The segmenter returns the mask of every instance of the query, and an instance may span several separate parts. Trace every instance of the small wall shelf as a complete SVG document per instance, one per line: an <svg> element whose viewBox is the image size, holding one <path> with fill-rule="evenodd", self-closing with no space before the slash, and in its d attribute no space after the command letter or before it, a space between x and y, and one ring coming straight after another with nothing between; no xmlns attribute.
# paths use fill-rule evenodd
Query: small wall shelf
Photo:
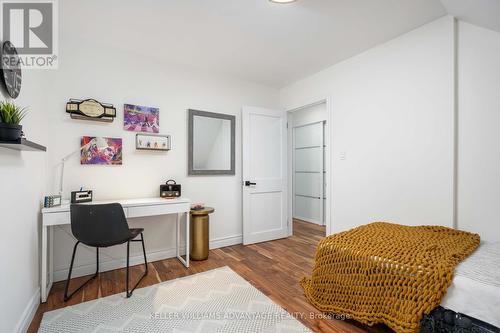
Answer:
<svg viewBox="0 0 500 333"><path fill-rule="evenodd" d="M43 146L23 138L22 138L15 141L0 141L0 147L16 150L23 151L46 151L46 147Z"/></svg>

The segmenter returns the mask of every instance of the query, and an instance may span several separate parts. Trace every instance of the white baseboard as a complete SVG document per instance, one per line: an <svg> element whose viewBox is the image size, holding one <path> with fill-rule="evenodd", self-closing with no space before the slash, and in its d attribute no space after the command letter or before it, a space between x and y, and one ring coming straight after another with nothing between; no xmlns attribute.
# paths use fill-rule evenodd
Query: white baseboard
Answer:
<svg viewBox="0 0 500 333"><path fill-rule="evenodd" d="M238 244L242 244L242 235L234 235L236 236L231 236L212 239L209 243L210 249L214 249ZM175 247L161 250L152 252L145 252L149 263L150 262L157 261L176 257ZM126 265L126 258L119 260L100 261L100 267L99 271L103 272L125 267ZM95 263L83 265L73 267L72 278L77 277L95 274ZM66 280L69 269L70 267L65 268L65 269L54 271L54 282ZM141 254L130 257L130 266L143 264L144 260L142 254ZM184 253L184 249L185 245L181 243L180 247L182 256Z"/></svg>
<svg viewBox="0 0 500 333"><path fill-rule="evenodd" d="M237 235L231 236L218 238L216 239L212 239L209 244L209 248L211 249L215 249L234 245L241 244L242 244L242 235L240 234L241 235Z"/></svg>
<svg viewBox="0 0 500 333"><path fill-rule="evenodd" d="M36 292L32 296L29 301L25 309L22 314L20 319L14 331L14 332L19 333L24 333L28 330L29 326L33 319L40 304L40 288L37 288Z"/></svg>

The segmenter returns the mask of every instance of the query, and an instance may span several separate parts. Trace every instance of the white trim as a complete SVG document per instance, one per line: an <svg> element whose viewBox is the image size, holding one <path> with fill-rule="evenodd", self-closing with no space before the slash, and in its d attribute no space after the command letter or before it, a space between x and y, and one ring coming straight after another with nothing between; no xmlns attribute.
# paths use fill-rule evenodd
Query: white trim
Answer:
<svg viewBox="0 0 500 333"><path fill-rule="evenodd" d="M289 189L287 195L287 212L288 236L293 236L293 228L294 202L295 198L294 194L295 192L295 188L293 179L295 172L295 165L294 161L295 151L294 147L295 145L295 139L293 127L291 124L293 124L293 111L286 111L287 123L287 171L287 188Z"/></svg>
<svg viewBox="0 0 500 333"><path fill-rule="evenodd" d="M334 227L333 214L332 210L333 210L334 199L333 194L333 184L334 186L333 177L333 146L334 142L333 137L334 137L333 128L334 119L333 108L333 97L328 97L325 99L326 103L327 119L324 130L327 134L325 137L325 160L326 158L325 167L326 175L327 179L326 184L325 199L325 215L326 235L331 235L334 231Z"/></svg>
<svg viewBox="0 0 500 333"><path fill-rule="evenodd" d="M312 125L322 123L323 123L327 120L319 120L321 121L316 121L299 125L297 126L293 126L292 129L295 129ZM315 145L317 146L305 147L306 148L311 148L322 147L319 145ZM326 104L326 102L322 102L321 104ZM293 111L289 111L287 112L291 112Z"/></svg>
<svg viewBox="0 0 500 333"><path fill-rule="evenodd" d="M14 331L18 333L26 333L32 321L40 304L40 288L38 287L35 292L30 299L25 309L22 314L20 319Z"/></svg>
<svg viewBox="0 0 500 333"><path fill-rule="evenodd" d="M240 244L242 244L242 234L231 236L217 238L210 241L209 248L212 249L222 248L225 247Z"/></svg>
<svg viewBox="0 0 500 333"><path fill-rule="evenodd" d="M223 237L210 240L209 245L210 249L214 249L229 246L240 244L242 243L242 234L238 235ZM159 261L176 257L176 249L174 247L153 252L147 252L146 255L149 262ZM124 268L126 264L125 253L123 259L112 259L107 261L101 260L100 263L99 271L103 272L121 268ZM74 278L89 275L95 273L95 263L92 263L73 267L72 278ZM54 282L63 281L67 278L69 267L61 270L54 271ZM130 266L139 265L144 263L143 255L141 254L130 257ZM185 254L184 248L185 244L181 243L179 247L181 251L181 255Z"/></svg>
<svg viewBox="0 0 500 333"><path fill-rule="evenodd" d="M308 108L322 104L327 102L328 100L328 98L323 98L310 103L300 106L297 106L287 110L287 112L291 112L292 113L296 111L299 111L303 109Z"/></svg>

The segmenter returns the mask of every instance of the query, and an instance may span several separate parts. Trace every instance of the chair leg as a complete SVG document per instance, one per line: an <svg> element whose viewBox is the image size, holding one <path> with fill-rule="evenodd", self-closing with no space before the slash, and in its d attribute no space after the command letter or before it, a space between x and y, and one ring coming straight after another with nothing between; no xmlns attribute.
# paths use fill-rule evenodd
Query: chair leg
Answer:
<svg viewBox="0 0 500 333"><path fill-rule="evenodd" d="M71 277L71 275L74 263L77 247L81 241L77 241L74 247L71 261L70 268L68 273L68 277L66 281L65 287L64 300L65 302L69 300L73 295L83 288L86 284L92 280L97 277L99 269L99 248L97 248L96 253L96 257L97 261L96 266L96 272L94 275L81 285L69 295L68 294L69 285Z"/></svg>
<svg viewBox="0 0 500 333"><path fill-rule="evenodd" d="M142 280L148 273L148 265L147 261L143 235L141 232L141 240L131 240L127 242L127 258L126 279L126 296L127 298L131 297L133 292ZM141 241L142 245L145 264L145 271L144 273L131 290L129 292L129 255L130 251L129 250L129 246L131 241L132 241L136 242Z"/></svg>
<svg viewBox="0 0 500 333"><path fill-rule="evenodd" d="M148 271L148 263L147 261L145 247L143 233L141 233L141 240L143 251L145 267L145 275L147 275Z"/></svg>
<svg viewBox="0 0 500 333"><path fill-rule="evenodd" d="M127 244L127 250L126 267L126 297L129 298L132 294L132 292L129 292L129 263L130 241L128 241Z"/></svg>

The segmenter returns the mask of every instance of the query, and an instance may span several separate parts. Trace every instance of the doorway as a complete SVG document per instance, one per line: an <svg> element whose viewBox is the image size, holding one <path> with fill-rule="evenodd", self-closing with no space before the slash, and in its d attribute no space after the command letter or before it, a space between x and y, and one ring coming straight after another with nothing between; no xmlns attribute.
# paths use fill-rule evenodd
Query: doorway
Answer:
<svg viewBox="0 0 500 333"><path fill-rule="evenodd" d="M327 162L328 136L326 135L328 126L328 114L327 101L322 101L314 104L298 108L288 112L288 141L289 201L290 207L289 212L291 229L289 234L293 234L293 226L303 225L305 223L315 225L315 229L321 228L326 235L326 226L329 222L327 216L327 181L328 177Z"/></svg>

